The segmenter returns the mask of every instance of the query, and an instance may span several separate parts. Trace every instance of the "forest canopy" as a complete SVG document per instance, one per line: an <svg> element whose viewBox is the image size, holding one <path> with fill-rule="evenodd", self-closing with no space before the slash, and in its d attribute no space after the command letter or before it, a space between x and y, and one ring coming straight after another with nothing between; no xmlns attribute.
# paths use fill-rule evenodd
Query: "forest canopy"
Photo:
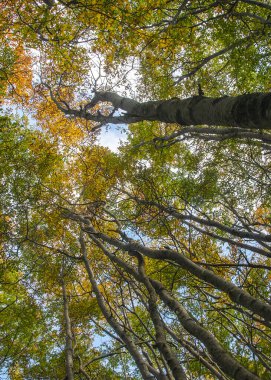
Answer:
<svg viewBox="0 0 271 380"><path fill-rule="evenodd" d="M241 0L182 0L115 1L101 0L3 0L0 4L0 181L0 377L4 379L80 380L125 379L190 380L233 379L242 380L271 379L271 301L270 294L271 245L270 181L271 157L271 1ZM113 144L112 136L119 141L117 149Z"/></svg>

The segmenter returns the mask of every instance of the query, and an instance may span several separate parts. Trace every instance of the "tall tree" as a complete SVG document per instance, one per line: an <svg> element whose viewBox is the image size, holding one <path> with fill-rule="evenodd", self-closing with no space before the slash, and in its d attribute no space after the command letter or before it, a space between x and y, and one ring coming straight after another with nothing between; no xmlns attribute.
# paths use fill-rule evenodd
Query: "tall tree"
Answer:
<svg viewBox="0 0 271 380"><path fill-rule="evenodd" d="M270 303L270 117L270 5L261 1L150 1L146 2L70 1L21 1L1 3L0 25L2 46L0 60L2 114L0 118L1 194L0 208L1 264L0 315L1 319L0 366L3 375L12 379L149 379L269 379L271 370L270 345L271 308ZM115 154L97 143L97 137L109 123L127 129L127 139ZM16 106L22 118L15 118Z"/></svg>

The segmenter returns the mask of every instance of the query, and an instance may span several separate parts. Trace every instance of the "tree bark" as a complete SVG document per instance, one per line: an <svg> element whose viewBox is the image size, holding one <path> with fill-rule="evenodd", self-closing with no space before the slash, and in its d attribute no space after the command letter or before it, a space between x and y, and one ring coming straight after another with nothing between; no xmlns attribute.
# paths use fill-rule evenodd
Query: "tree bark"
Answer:
<svg viewBox="0 0 271 380"><path fill-rule="evenodd" d="M69 313L68 298L63 274L62 272L62 277L61 281L62 289L63 302L64 312L65 325L66 341L65 347L66 375L67 380L74 380L73 363L73 341L71 323Z"/></svg>
<svg viewBox="0 0 271 380"><path fill-rule="evenodd" d="M209 352L214 360L219 366L223 371L223 372L231 377L236 380L259 380L258 376L250 372L240 364L233 359L223 348L216 340L212 334L197 323L193 317L189 314L179 302L175 300L163 286L159 282L155 280L150 280L157 293L169 308L171 310L176 314L180 322L185 329L190 333L203 342Z"/></svg>
<svg viewBox="0 0 271 380"><path fill-rule="evenodd" d="M264 94L257 93L253 94L247 94L234 97L225 96L220 98L214 98L201 96L197 96L182 100L177 98L164 101L141 103L131 108L126 111L134 116L146 116L147 121L149 119L170 123L175 123L186 126L193 125L206 125L229 126L238 128L261 129L271 129L271 94Z"/></svg>
<svg viewBox="0 0 271 380"><path fill-rule="evenodd" d="M271 256L271 252L266 251L268 250L271 251L271 246L264 243L266 242L271 242L271 235L262 233L260 231L254 232L250 230L243 230L243 226L236 228L230 227L226 225L211 219L203 218L190 214L185 214L184 212L180 212L172 206L170 205L165 206L157 202L139 198L126 192L125 192L130 198L143 205L152 206L156 207L157 209L170 215L179 220L183 223L204 234L212 237L221 241L236 245L237 246L260 254L270 258ZM200 227L196 224L191 223L186 221L192 221L197 223L203 227L212 227L230 235L230 237L226 237L215 232ZM264 246L266 249L259 248L253 241L251 244L244 243L242 239L254 240L256 242ZM231 236L239 238L238 240L234 240Z"/></svg>
<svg viewBox="0 0 271 380"><path fill-rule="evenodd" d="M61 111L68 115L94 121L101 123L111 123L115 124L124 123L132 123L140 121L156 121L179 124L183 126L201 125L216 126L224 126L242 129L271 129L271 93L256 93L233 96L214 97L196 96L184 99L174 98L167 100L140 102L130 98L121 96L116 93L107 91L103 92L96 92L92 100L79 110L70 108L67 104L57 100L50 89L51 97ZM110 102L114 108L126 112L121 116L104 116L99 113L96 115L88 111L100 102Z"/></svg>
<svg viewBox="0 0 271 380"><path fill-rule="evenodd" d="M95 280L94 275L89 262L87 255L85 244L82 233L79 239L84 263L93 291L94 292L99 306L105 318L109 324L114 330L125 344L128 351L134 359L137 366L144 380L154 380L155 378L150 372L148 366L137 349L134 343L106 306L97 284Z"/></svg>
<svg viewBox="0 0 271 380"><path fill-rule="evenodd" d="M163 285L162 283L147 276L146 276L151 285L159 297L164 303L177 317L180 323L186 331L203 343L214 361L225 374L236 380L259 380L259 377L249 371L244 367L229 354L220 343L213 334L206 330L194 317L190 315L180 302L175 299ZM125 262L115 255L108 251L98 239L91 234L90 237L102 250L111 260L124 269L137 280L144 283L141 275L137 269L137 271L129 264Z"/></svg>
<svg viewBox="0 0 271 380"><path fill-rule="evenodd" d="M261 94L256 93L242 95L235 97L229 97L213 98L201 96L197 96L183 100L179 99L172 99L165 101L152 102L142 103L133 108L128 112L138 116L142 115L162 122L175 123L182 125L209 125L228 126L240 128L259 129L271 129L271 94Z"/></svg>
<svg viewBox="0 0 271 380"><path fill-rule="evenodd" d="M164 325L157 307L157 296L155 291L150 282L148 277L145 272L145 266L143 257L139 254L136 255L138 262L138 273L141 277L141 281L145 286L149 294L148 303L148 310L154 326L156 334L156 342L158 349L165 359L173 375L175 380L186 380L187 378L184 370L180 364L178 359L174 352L171 349L167 341L166 336L164 329Z"/></svg>
<svg viewBox="0 0 271 380"><path fill-rule="evenodd" d="M154 249L146 247L131 239L127 242L123 242L119 240L101 232L97 232L90 224L89 220L77 214L70 213L69 217L74 220L83 223L85 226L83 230L91 236L93 234L97 237L115 247L128 252L138 251L145 256L155 259L166 260L170 260L176 263L181 267L205 282L210 284L220 291L227 293L229 297L233 302L250 310L263 318L262 324L269 323L271 320L271 306L252 296L248 293L227 280L211 271L200 266L192 261L184 255L171 249Z"/></svg>

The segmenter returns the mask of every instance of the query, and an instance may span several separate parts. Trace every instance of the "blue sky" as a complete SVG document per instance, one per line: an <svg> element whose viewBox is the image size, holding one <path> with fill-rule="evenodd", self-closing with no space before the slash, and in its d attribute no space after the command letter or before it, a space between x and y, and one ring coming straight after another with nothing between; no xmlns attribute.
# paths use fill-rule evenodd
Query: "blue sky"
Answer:
<svg viewBox="0 0 271 380"><path fill-rule="evenodd" d="M126 130L127 132L127 127L124 125L116 126L111 124L107 127L102 129L102 131L98 139L97 143L99 143L103 146L107 147L114 152L117 152L120 144L120 142L124 142L127 140L127 136L125 132Z"/></svg>

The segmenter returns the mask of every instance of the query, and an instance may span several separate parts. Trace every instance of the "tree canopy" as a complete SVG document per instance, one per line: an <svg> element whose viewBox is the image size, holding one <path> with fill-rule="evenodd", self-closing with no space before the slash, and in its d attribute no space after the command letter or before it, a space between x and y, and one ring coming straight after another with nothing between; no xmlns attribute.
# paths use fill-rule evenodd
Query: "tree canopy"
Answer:
<svg viewBox="0 0 271 380"><path fill-rule="evenodd" d="M271 304L270 300L271 238L270 188L271 150L271 97L270 93L271 55L271 5L269 1L244 0L232 1L162 0L146 1L65 0L21 1L5 0L0 3L0 94L1 102L0 125L1 188L0 209L0 326L0 378L13 380L28 379L76 380L83 379L143 379L172 380L233 379L242 380L271 379ZM110 126L116 135L123 136L116 151L102 145Z"/></svg>

